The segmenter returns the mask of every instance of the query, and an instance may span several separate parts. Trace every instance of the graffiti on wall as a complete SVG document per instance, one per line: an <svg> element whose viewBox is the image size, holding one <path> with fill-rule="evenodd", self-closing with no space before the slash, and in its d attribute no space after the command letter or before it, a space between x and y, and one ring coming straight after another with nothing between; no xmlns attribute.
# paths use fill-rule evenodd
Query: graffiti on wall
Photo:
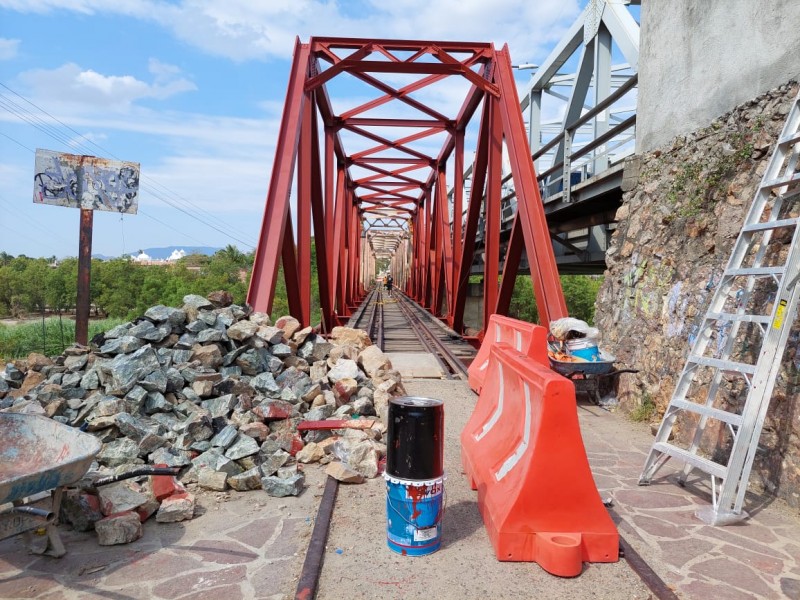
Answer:
<svg viewBox="0 0 800 600"><path fill-rule="evenodd" d="M33 198L34 203L135 214L138 208L138 198L140 166L137 162L114 161L90 156L74 155L47 150L37 149L35 159L34 191Z"/></svg>
<svg viewBox="0 0 800 600"><path fill-rule="evenodd" d="M658 316L663 316L669 302L667 289L674 277L674 269L662 263L651 263L646 257L640 261L637 253L632 256L631 268L623 276L624 298L623 315L627 318L642 318L651 319Z"/></svg>

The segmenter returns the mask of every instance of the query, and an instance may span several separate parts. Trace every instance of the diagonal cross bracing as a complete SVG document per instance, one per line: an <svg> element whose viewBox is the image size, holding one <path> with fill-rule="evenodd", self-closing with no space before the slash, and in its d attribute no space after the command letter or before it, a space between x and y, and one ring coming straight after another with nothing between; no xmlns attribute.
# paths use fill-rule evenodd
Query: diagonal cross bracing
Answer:
<svg viewBox="0 0 800 600"><path fill-rule="evenodd" d="M311 38L307 44L297 41L248 298L255 310L271 313L279 267L283 262L290 312L306 326L311 319L308 295L311 273L311 215L316 243L322 330L329 331L346 320L365 293L375 272L375 257L388 258L396 284L429 310L461 332L467 280L473 262L474 238L480 213L486 213L487 240L498 246L486 249L488 255L499 256L499 204L502 194L497 174L503 144L519 155L512 165L520 204L520 243L503 270L503 281L485 280L485 316L504 308L502 290L512 287L523 244L531 266L542 322L567 315L522 121L507 48L498 51L491 44L330 38ZM448 200L448 180L460 180L472 154L473 187L466 199L463 185L455 184L453 205L456 215L467 206L467 223L454 218ZM464 97L457 105L435 100L444 85L454 85L445 95L463 89ZM342 90L349 87L355 97L375 97L349 108L343 106Z"/></svg>

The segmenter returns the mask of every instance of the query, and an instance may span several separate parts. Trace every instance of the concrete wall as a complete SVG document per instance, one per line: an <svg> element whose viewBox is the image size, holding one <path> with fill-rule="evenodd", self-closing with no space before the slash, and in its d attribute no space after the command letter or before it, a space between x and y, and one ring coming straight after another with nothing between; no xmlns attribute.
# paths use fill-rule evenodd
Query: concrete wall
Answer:
<svg viewBox="0 0 800 600"><path fill-rule="evenodd" d="M637 117L637 153L647 152L680 135L708 125L713 119L738 105L788 81L800 77L800 0L643 0L641 16L640 71Z"/></svg>

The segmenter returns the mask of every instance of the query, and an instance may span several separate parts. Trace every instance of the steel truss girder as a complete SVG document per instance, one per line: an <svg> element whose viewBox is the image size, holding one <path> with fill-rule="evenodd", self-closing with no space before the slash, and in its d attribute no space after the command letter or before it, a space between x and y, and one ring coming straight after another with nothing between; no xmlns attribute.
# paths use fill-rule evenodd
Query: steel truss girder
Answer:
<svg viewBox="0 0 800 600"><path fill-rule="evenodd" d="M297 41L248 298L254 309L271 313L280 259L283 263L290 312L305 326L311 323L311 231L313 223L320 294L321 326L326 332L349 317L376 273L375 257L390 257L390 269L398 286L460 331L464 330L463 314L479 216L483 206L489 225L486 247L489 269L484 280L484 323L491 312L506 312L522 249L528 253L542 322L567 315L534 171L527 142L507 48L498 51L490 44L313 38L306 44ZM512 157L512 171L520 209L500 280L500 204L502 197L502 160L504 143ZM457 115L446 115L409 95L448 77L464 77L471 85ZM379 92L377 98L337 115L325 83L346 72ZM472 173L473 184L466 199L463 182L465 131L478 109L482 114ZM411 119L374 117L369 112L399 102L417 112ZM454 211L459 215L466 201L468 219L462 230L461 220L452 218L448 201L447 168L455 168ZM444 142L436 157L409 145L437 134L444 136ZM338 133L344 130L368 142L365 149L349 154ZM418 74L418 80L399 88L379 79L384 74ZM367 170L355 177L354 169Z"/></svg>

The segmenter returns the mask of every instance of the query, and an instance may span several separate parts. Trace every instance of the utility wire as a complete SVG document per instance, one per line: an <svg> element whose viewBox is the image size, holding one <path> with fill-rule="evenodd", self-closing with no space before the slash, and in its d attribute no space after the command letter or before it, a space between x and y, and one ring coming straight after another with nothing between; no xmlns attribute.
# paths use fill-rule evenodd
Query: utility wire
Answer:
<svg viewBox="0 0 800 600"><path fill-rule="evenodd" d="M66 146L82 148L88 150L88 146L64 135L40 118L22 107L12 99L0 93L0 106ZM256 246L251 242L245 241L230 232L224 230L192 213L168 199L158 192L152 189L148 189L149 193L157 199L218 232L250 248ZM96 148L118 160L122 160L111 152L89 139L26 99L20 96L24 100L41 111L55 121L59 123ZM206 211L181 197L164 186L154 181L154 183L196 210L207 214L213 219L218 219ZM18 94L0 82L0 86L4 87L19 96ZM145 177L144 179L149 182L151 178Z"/></svg>
<svg viewBox="0 0 800 600"><path fill-rule="evenodd" d="M6 138L15 143L24 149L29 151L35 154L35 150L34 150L15 139L0 131L0 135L1 135Z"/></svg>
<svg viewBox="0 0 800 600"><path fill-rule="evenodd" d="M167 223L144 211L140 209L137 214L142 215L183 236L204 247L205 242L200 241L186 233L182 231L176 229Z"/></svg>
<svg viewBox="0 0 800 600"><path fill-rule="evenodd" d="M190 240L201 246L205 246L205 242L196 239L188 234L184 231L180 230L144 211L140 208L137 213L158 223L179 235ZM15 139L5 134L1 135L22 146L33 153L36 151L26 147ZM24 213L18 212L22 217L32 222L36 226L36 222L26 215ZM46 233L58 237L54 232L48 230ZM124 230L123 232L123 255L124 253ZM60 241L65 241L62 237Z"/></svg>
<svg viewBox="0 0 800 600"><path fill-rule="evenodd" d="M30 226L44 233L49 237L54 238L63 243L68 244L72 244L73 242L68 241L59 234L43 225L28 215L23 211L19 210L12 202L0 196L0 202L9 210L30 223ZM5 228L5 234L9 231L13 231L13 228Z"/></svg>
<svg viewBox="0 0 800 600"><path fill-rule="evenodd" d="M252 240L246 241L240 238L241 233L215 216L169 189L152 178L147 176L143 177L149 185L160 189L164 192L158 192L153 189L147 191L157 199L221 234L234 240L249 248L254 248L256 244ZM77 142L66 136L44 120L22 106L7 95L0 93L0 106L24 121L69 147L82 146L88 150L87 144ZM4 88L41 112L70 131L90 145L95 147L105 154L118 160L122 160L109 150L99 145L6 85L0 81L0 86ZM207 221L178 205L178 200L194 210L205 214L219 223L219 227L213 223ZM171 200L163 194L170 194L176 200ZM228 231L224 230L220 227L226 227Z"/></svg>

